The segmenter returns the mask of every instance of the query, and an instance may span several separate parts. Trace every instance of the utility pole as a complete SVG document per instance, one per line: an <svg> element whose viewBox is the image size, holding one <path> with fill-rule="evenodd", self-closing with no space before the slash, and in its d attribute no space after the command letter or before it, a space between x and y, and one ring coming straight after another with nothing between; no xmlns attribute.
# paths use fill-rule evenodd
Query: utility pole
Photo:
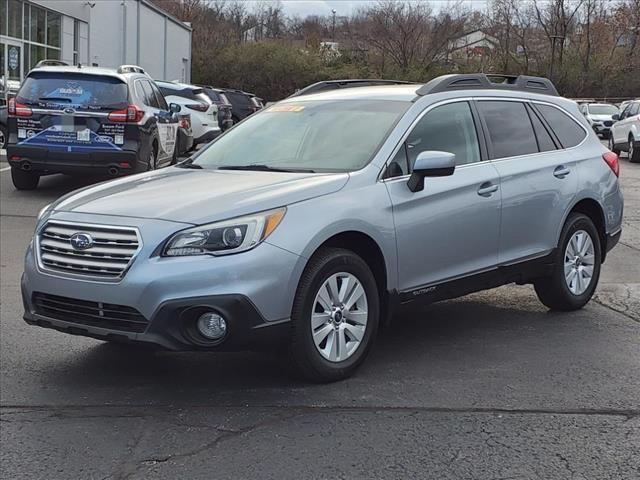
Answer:
<svg viewBox="0 0 640 480"><path fill-rule="evenodd" d="M332 9L332 41L336 42L335 41L335 33L336 15L336 9Z"/></svg>

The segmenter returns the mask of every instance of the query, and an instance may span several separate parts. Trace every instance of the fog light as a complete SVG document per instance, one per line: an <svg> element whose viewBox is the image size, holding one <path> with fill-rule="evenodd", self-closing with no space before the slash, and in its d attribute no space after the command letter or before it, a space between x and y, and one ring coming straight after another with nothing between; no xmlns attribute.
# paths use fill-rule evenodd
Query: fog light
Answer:
<svg viewBox="0 0 640 480"><path fill-rule="evenodd" d="M218 314L211 312L206 312L199 317L197 323L197 329L202 336L210 340L219 340L225 336L227 328L226 322L223 317Z"/></svg>

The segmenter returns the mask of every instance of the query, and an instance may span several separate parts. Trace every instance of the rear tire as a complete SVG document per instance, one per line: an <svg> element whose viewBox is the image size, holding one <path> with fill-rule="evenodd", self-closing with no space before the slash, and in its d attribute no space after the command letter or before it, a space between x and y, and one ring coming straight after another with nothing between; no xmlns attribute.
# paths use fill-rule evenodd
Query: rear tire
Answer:
<svg viewBox="0 0 640 480"><path fill-rule="evenodd" d="M29 171L25 171L17 167L11 166L11 174L12 180L14 187L18 190L33 190L37 188L40 179L40 175L36 173Z"/></svg>
<svg viewBox="0 0 640 480"><path fill-rule="evenodd" d="M628 150L627 148L628 156L630 162L635 163L636 163L640 162L640 147L636 146L634 140L632 136L630 136L628 142Z"/></svg>
<svg viewBox="0 0 640 480"><path fill-rule="evenodd" d="M363 362L371 349L379 323L379 298L377 285L371 270L361 258L349 250L334 248L324 248L317 252L309 262L300 280L295 297L292 312L292 341L291 352L298 371L308 380L320 383L337 381L351 376ZM334 288L327 290L325 286L331 284Z"/></svg>
<svg viewBox="0 0 640 480"><path fill-rule="evenodd" d="M546 306L553 310L568 311L578 310L587 304L595 292L600 274L601 260L601 248L600 237L592 220L584 214L572 213L564 225L560 240L552 274L548 277L542 278L534 282L534 287L539 300Z"/></svg>
<svg viewBox="0 0 640 480"><path fill-rule="evenodd" d="M8 140L8 132L7 128L3 125L0 125L0 149L6 149L6 145Z"/></svg>

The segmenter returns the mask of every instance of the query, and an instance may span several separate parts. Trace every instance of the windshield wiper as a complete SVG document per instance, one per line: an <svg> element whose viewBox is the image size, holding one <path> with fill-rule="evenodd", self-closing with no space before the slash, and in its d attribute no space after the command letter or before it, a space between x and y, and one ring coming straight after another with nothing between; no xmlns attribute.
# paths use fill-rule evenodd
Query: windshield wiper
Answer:
<svg viewBox="0 0 640 480"><path fill-rule="evenodd" d="M258 171L280 172L295 173L315 173L315 171L311 169L295 168L291 168L273 167L268 165L262 164L250 164L248 165L239 165L221 166L217 168L220 170L235 170Z"/></svg>
<svg viewBox="0 0 640 480"><path fill-rule="evenodd" d="M61 101L69 103L71 103L72 100L68 98L62 97L39 97L39 100L44 101Z"/></svg>

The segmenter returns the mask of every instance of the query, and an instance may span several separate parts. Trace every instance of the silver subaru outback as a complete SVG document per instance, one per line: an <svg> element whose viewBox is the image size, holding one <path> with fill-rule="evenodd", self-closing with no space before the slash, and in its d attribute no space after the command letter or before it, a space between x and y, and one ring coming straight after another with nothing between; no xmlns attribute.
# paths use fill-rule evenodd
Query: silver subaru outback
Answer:
<svg viewBox="0 0 640 480"><path fill-rule="evenodd" d="M603 147L573 102L560 97L551 81L535 77L490 77L475 74L442 76L424 84L351 88L290 97L239 123L193 157L177 166L104 183L71 193L42 210L27 254L22 284L26 323L114 342L147 343L173 350L217 351L268 346L290 351L302 374L315 381L334 381L351 375L370 352L378 328L404 309L510 283L531 283L543 305L566 311L582 308L594 294L603 260L620 238L623 207L617 156Z"/></svg>

